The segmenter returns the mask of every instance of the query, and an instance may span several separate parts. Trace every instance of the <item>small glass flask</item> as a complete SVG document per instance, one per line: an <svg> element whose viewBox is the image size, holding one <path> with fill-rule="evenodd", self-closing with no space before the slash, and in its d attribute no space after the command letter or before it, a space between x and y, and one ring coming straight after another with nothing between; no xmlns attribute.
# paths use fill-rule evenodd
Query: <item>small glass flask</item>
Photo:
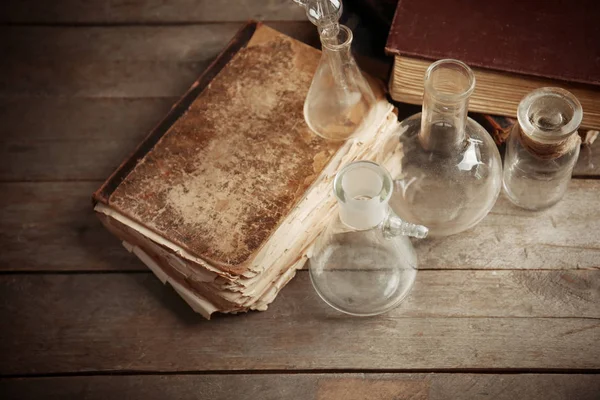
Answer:
<svg viewBox="0 0 600 400"><path fill-rule="evenodd" d="M426 71L422 113L416 114L402 121L399 128L385 144L378 161L393 171L394 191L390 204L395 213L406 221L427 226L431 236L444 236L458 233L472 227L485 217L495 203L501 189L502 169L500 154L492 138L482 126L467 116L469 98L475 86L475 76L466 64L456 60L447 59L434 62Z"/></svg>
<svg viewBox="0 0 600 400"><path fill-rule="evenodd" d="M508 197L515 205L532 210L539 210L552 206L564 196L571 178L572 170L578 158L581 140L577 132L583 116L581 104L574 95L564 89L547 87L532 91L520 102L517 113L519 122L513 127L506 147L503 184Z"/></svg>
<svg viewBox="0 0 600 400"><path fill-rule="evenodd" d="M330 140L346 140L362 128L372 123L375 98L373 91L358 67L351 52L352 32L348 27L336 23L324 26L318 26L322 45L322 55L304 104L304 114L307 124L317 135Z"/></svg>
<svg viewBox="0 0 600 400"><path fill-rule="evenodd" d="M427 228L404 222L391 211L387 204L392 192L392 178L386 170L373 162L359 161L345 166L334 178L334 191L338 204L338 208L330 223L317 239L310 260L309 270L312 283L320 297L333 308L352 315L363 316L376 315L387 311L396 306L409 292L414 282L417 266L416 255L408 236L423 238L427 235Z"/></svg>
<svg viewBox="0 0 600 400"><path fill-rule="evenodd" d="M341 0L293 0L305 8L308 19L317 26L322 46L322 55L304 104L304 114L306 123L313 132L326 139L338 141L347 139L373 122L376 98L371 87L359 69L351 52L351 46L353 37L352 32L349 28L338 23L343 8Z"/></svg>

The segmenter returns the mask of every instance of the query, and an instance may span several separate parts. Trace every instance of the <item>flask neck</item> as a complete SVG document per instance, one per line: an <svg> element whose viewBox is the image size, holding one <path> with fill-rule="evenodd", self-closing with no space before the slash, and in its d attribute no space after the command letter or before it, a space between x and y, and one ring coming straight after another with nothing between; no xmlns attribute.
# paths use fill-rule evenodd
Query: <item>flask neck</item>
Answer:
<svg viewBox="0 0 600 400"><path fill-rule="evenodd" d="M338 202L340 219L348 227L358 230L364 230L373 228L381 224L389 213L388 201L392 193L392 179L387 171L375 163L367 161L360 161L349 164L338 173L334 181L334 193Z"/></svg>
<svg viewBox="0 0 600 400"><path fill-rule="evenodd" d="M475 86L475 78L469 67L460 61L447 59L438 61L432 64L428 69L425 76L423 106L422 112L421 127L419 138L421 145L428 151L449 154L462 147L466 137L465 130L467 118L469 98Z"/></svg>
<svg viewBox="0 0 600 400"><path fill-rule="evenodd" d="M422 238L427 236L428 231L426 227L405 222L393 213L388 205L393 189L392 180L390 174L376 163L365 161L358 161L350 164L342 169L336 176L334 183L334 190L339 206L339 215L342 223L355 230L366 230L380 227L385 237L410 236Z"/></svg>
<svg viewBox="0 0 600 400"><path fill-rule="evenodd" d="M348 60L352 59L351 48L353 37L352 31L347 27L336 22L335 22L324 25L319 25L318 30L322 47L322 52L323 56L334 56L343 60Z"/></svg>

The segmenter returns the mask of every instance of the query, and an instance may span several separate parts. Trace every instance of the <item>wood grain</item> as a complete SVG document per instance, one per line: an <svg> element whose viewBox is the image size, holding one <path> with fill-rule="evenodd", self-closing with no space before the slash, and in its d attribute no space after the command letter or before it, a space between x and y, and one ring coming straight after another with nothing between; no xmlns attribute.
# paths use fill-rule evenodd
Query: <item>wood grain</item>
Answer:
<svg viewBox="0 0 600 400"><path fill-rule="evenodd" d="M475 227L460 234L438 239L427 239L415 242L421 267L430 269L442 268L447 269L462 268L485 269L600 269L600 239L596 236L600 231L600 199L598 195L600 188L600 182L596 180L573 180L564 198L555 206L542 212L531 212L512 205L502 193L491 212Z"/></svg>
<svg viewBox="0 0 600 400"><path fill-rule="evenodd" d="M176 101L178 97L142 98L90 98L68 97L0 97L0 118L3 122L0 127L0 180L9 181L54 180L105 180L145 136L162 118ZM583 148L578 166L574 173L581 177L597 177L600 169L600 140L591 148Z"/></svg>
<svg viewBox="0 0 600 400"><path fill-rule="evenodd" d="M541 213L531 213L514 207L502 196L487 217L476 227L459 235L444 238L415 241L419 259L419 268L424 270L453 269L475 270L480 269L550 269L554 270L589 269L600 270L600 250L598 234L600 230L600 209L596 193L600 190L600 180L574 180L564 199L554 207ZM128 256L117 240L105 231L93 214L90 199L91 193L101 185L100 181L85 182L0 182L0 190L6 194L0 197L0 244L4 250L0 254L0 271L68 271L145 269L141 263ZM99 157L91 160L89 164L79 161L83 166L102 161ZM119 158L105 156L116 165ZM102 168L103 173L112 169L113 165ZM132 147L133 142L120 142ZM36 252L28 251L36 245ZM48 170L53 168L48 161ZM7 177L11 174L3 170Z"/></svg>
<svg viewBox="0 0 600 400"><path fill-rule="evenodd" d="M306 20L305 11L290 0L221 0L217 1L209 0L172 0L167 2L158 0L89 0L84 2L73 0L65 0L54 2L34 0L4 0L0 6L0 22L21 23L39 23L54 24L58 23L83 24L122 24L190 22L225 21L245 21L249 19L270 20Z"/></svg>
<svg viewBox="0 0 600 400"><path fill-rule="evenodd" d="M93 27L79 28L57 27L0 27L0 49L8 62L0 64L0 113L3 121L0 139L0 180L26 180L105 179L139 140L166 112L168 108L224 46L241 25L236 23L162 27ZM581 159L575 171L576 176L598 177L600 168L600 153L593 147L583 149ZM318 41L314 28L310 23L290 23L271 23L276 28L300 40L314 44Z"/></svg>
<svg viewBox="0 0 600 400"><path fill-rule="evenodd" d="M76 398L95 400L118 398L134 400L174 399L249 400L263 399L276 400L391 400L432 400L451 399L456 400L479 399L509 400L520 399L569 400L597 400L600 392L600 379L599 375L559 374L546 375L538 374L410 374L406 373L362 374L356 373L340 374L319 373L311 374L293 374L179 375L153 376L101 376L13 379L0 380L0 392L5 400L34 399L58 400Z"/></svg>
<svg viewBox="0 0 600 400"><path fill-rule="evenodd" d="M596 177L600 176L600 141L596 140L592 145L585 145L581 147L578 159L573 171L573 177L577 178Z"/></svg>
<svg viewBox="0 0 600 400"><path fill-rule="evenodd" d="M147 27L141 26L127 27L5 27L0 29L0 50L5 56L5 61L0 66L0 96L23 96L27 95L101 97L163 97L180 96L225 46L243 23L219 23L185 26ZM293 37L314 44L318 41L315 27L307 21L268 24Z"/></svg>
<svg viewBox="0 0 600 400"><path fill-rule="evenodd" d="M535 286L536 278L542 286L532 291L522 282L521 296L507 297L497 287L498 302L481 301L480 290L466 286L454 285L453 296L440 290L438 298L425 288L433 285L425 283L415 288L414 295L405 305L383 316L359 319L338 313L321 301L311 287L307 274L303 272L285 288L268 312L216 317L212 322L204 320L196 314L173 292L149 274L49 275L0 275L0 321L10 321L10 329L0 331L0 374L9 375L122 371L168 371L350 369L438 370L443 369L540 369L600 369L600 321L597 317L598 301L598 272L590 271L587 279L581 279L583 272L571 272L545 279L541 275L527 282ZM549 315L563 313L570 318L523 318L523 313L533 315L541 302L547 303ZM409 308L422 301L422 310L437 310L441 316L412 317ZM594 318L573 318L574 315L594 315ZM457 307L462 315L449 318ZM482 317L500 312L503 317ZM420 277L435 276L425 271ZM543 300L532 301L533 296L540 296Z"/></svg>
<svg viewBox="0 0 600 400"><path fill-rule="evenodd" d="M91 195L99 186L101 182L77 182L73 183L5 183L0 185L3 194L0 199L0 271L60 271L77 270L82 271L147 270L145 266L121 246L120 242L105 229L92 211Z"/></svg>
<svg viewBox="0 0 600 400"><path fill-rule="evenodd" d="M305 21L305 13L290 0L170 0L109 0L43 2L38 0L0 1L0 22L15 24L118 24L104 27L0 26L0 121L0 249L0 377L0 398L71 398L349 399L467 399L492 398L597 399L600 392L600 311L599 180L574 180L565 200L551 210L536 214L515 209L502 197L490 215L472 231L438 241L422 241L417 245L421 267L414 290L400 307L385 316L363 319L348 318L328 308L314 293L307 272L301 270L267 312L202 320L169 287L165 287L101 227L91 210L90 195L157 122L232 37L247 18ZM574 175L585 178L600 177L600 152L597 145L582 150ZM313 45L319 44L314 27L306 22L282 22L269 25ZM402 372L416 369L428 371L474 370L486 374L446 373L412 374ZM539 371L579 372L585 368L589 374L559 374L507 373ZM230 21L198 25L144 26L139 24L188 23ZM394 370L398 373L358 374L360 370ZM66 373L92 376L14 377ZM322 370L346 370L351 373L318 373ZM161 373L200 372L175 376ZM114 372L134 375L106 375Z"/></svg>
<svg viewBox="0 0 600 400"><path fill-rule="evenodd" d="M0 99L0 119L4 122L0 128L0 179L5 181L40 180L105 180L161 119L175 102L177 98L123 99L38 98L28 98Z"/></svg>

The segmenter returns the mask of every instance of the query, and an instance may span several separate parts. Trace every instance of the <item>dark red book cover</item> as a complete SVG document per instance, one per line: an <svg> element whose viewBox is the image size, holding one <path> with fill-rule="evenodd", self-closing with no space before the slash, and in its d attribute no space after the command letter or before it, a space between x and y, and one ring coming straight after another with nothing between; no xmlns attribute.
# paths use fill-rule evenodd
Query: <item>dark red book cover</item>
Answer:
<svg viewBox="0 0 600 400"><path fill-rule="evenodd" d="M427 59L453 58L461 60L472 66L500 71L596 85L600 85L600 0L556 0L534 1L512 0L400 0L388 38L386 49L388 53Z"/></svg>

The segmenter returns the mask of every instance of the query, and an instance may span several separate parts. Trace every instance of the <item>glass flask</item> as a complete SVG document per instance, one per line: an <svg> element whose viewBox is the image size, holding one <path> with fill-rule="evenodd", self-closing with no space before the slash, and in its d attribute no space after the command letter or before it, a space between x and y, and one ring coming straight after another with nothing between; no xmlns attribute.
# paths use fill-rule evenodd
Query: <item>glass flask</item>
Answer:
<svg viewBox="0 0 600 400"><path fill-rule="evenodd" d="M517 113L519 122L514 126L507 143L504 164L504 174L503 181L506 194L515 205L532 210L539 210L552 206L563 197L570 181L573 168L578 158L581 140L577 133L583 114L581 105L574 95L564 89L556 88L540 88L530 93L520 102Z"/></svg>
<svg viewBox="0 0 600 400"><path fill-rule="evenodd" d="M492 138L482 126L467 116L469 98L475 86L475 76L467 65L457 60L445 59L433 63L426 72L424 84L424 95L422 112L403 120L398 129L386 142L378 160L392 171L394 180L394 191L390 204L395 213L406 221L427 226L431 236L444 236L458 233L472 227L485 217L493 206L501 190L502 170L500 154Z"/></svg>
<svg viewBox="0 0 600 400"><path fill-rule="evenodd" d="M416 274L417 262L416 255L408 236L423 238L427 235L427 228L402 221L390 210L388 202L392 192L392 180L390 174L376 163L365 161L350 163L338 173L334 180L334 191L338 204L337 210L330 223L317 239L310 260L310 276L314 287L322 299L335 309L352 315L365 316L380 314L389 310L398 304L408 293L413 285Z"/></svg>
<svg viewBox="0 0 600 400"><path fill-rule="evenodd" d="M304 114L307 124L313 132L322 137L332 140L344 140L350 137L364 126L368 126L372 122L375 99L374 93L358 67L351 53L352 31L344 25L333 25L320 28L320 34L322 46L322 55L304 104Z"/></svg>
<svg viewBox="0 0 600 400"><path fill-rule="evenodd" d="M376 98L371 87L361 72L351 52L351 46L353 37L352 32L349 28L338 23L342 10L342 3L338 0L294 0L305 7L309 20L317 26L322 46L322 55L304 104L304 114L307 124L312 131L321 137L332 140L345 140L372 122L374 117L373 109L376 102Z"/></svg>

